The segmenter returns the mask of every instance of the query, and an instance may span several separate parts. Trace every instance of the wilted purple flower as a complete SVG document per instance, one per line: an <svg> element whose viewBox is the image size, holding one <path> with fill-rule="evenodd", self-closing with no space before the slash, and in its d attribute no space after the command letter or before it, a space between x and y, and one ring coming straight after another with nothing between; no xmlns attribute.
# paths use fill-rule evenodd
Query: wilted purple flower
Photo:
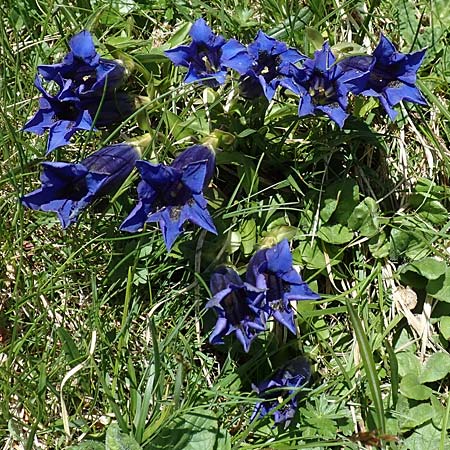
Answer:
<svg viewBox="0 0 450 450"><path fill-rule="evenodd" d="M359 79L364 75L354 70L344 70L337 64L328 42L325 42L321 50L315 51L313 59L306 59L300 69L292 65L290 67L291 76L282 80L281 84L295 93L300 96L300 100L298 114L301 117L315 114L319 111L323 112L341 127L342 127L348 115L346 111L348 103L348 94L351 86L347 84L350 79L353 84L357 84Z"/></svg>
<svg viewBox="0 0 450 450"><path fill-rule="evenodd" d="M136 146L126 143L122 143L105 147L95 152L79 163L75 164L62 162L42 162L43 170L40 178L42 183L40 188L22 197L21 202L30 209L56 212L63 228L77 221L78 215L97 198L116 191L131 172L140 153Z"/></svg>
<svg viewBox="0 0 450 450"><path fill-rule="evenodd" d="M256 404L250 421L273 412L274 422L277 424L284 423L287 427L294 416L298 406L298 389L308 383L311 374L311 370L308 362L304 357L300 356L292 360L276 372L271 378L264 381L258 385L253 385L253 388L259 395L264 400Z"/></svg>
<svg viewBox="0 0 450 450"><path fill-rule="evenodd" d="M69 43L70 51L64 58L61 63L50 65L42 65L38 66L38 73L47 81L55 81L59 84L61 79L66 80L72 80L74 89L77 94L95 93L101 95L105 87L105 82L107 90L112 90L119 86L123 82L125 75L125 67L118 61L101 58L96 51L91 34L86 30L84 30L72 37Z"/></svg>
<svg viewBox="0 0 450 450"><path fill-rule="evenodd" d="M285 238L274 247L260 250L253 255L249 262L247 269L246 280L253 285L261 289L265 289L265 299L262 306L268 316L272 316L279 322L288 328L293 334L297 334L294 322L294 313L290 304L291 301L305 300L316 300L321 297L312 291L306 282L304 282L299 274L293 267L293 261L288 242Z"/></svg>
<svg viewBox="0 0 450 450"><path fill-rule="evenodd" d="M189 33L192 38L191 44L187 46L181 46L165 51L165 55L170 59L175 66L181 66L189 68L184 81L187 83L198 81L214 87L224 83L227 71L222 62L222 48L226 41L222 36L214 34L211 29L206 23L204 19L200 18L194 22Z"/></svg>
<svg viewBox="0 0 450 450"><path fill-rule="evenodd" d="M36 75L35 84L42 95L39 101L40 108L32 118L24 125L23 130L42 135L45 131L49 130L47 149L47 154L57 148L68 144L73 136L77 131L94 129L93 117L97 117L95 125L102 127L116 123L128 117L135 109L133 98L124 92L111 92L105 97L88 94L84 95L76 94L73 85L73 81L59 79L62 87L57 94L51 95L43 88L40 78Z"/></svg>
<svg viewBox="0 0 450 450"><path fill-rule="evenodd" d="M195 145L187 149L176 158L170 166L155 164L144 161L137 161L136 165L141 176L141 180L137 188L138 194L138 204L121 225L121 229L130 232L139 231L147 222L159 222L167 249L170 250L175 240L183 232L183 225L185 221L190 221L210 232L217 233L207 208L207 202L201 193L212 177L215 165L215 156L213 150L203 145Z"/></svg>
<svg viewBox="0 0 450 450"><path fill-rule="evenodd" d="M210 282L210 288L213 296L206 305L206 308L211 308L215 310L218 315L217 323L209 339L212 344L222 344L224 336L234 333L242 345L245 352L248 352L251 343L258 333L265 330L264 312L260 307L264 295L263 290L257 288L248 283L244 283L239 276L233 269L226 267L221 267L212 274Z"/></svg>
<svg viewBox="0 0 450 450"><path fill-rule="evenodd" d="M368 96L377 97L392 120L396 118L397 112L392 108L403 100L425 105L427 104L419 89L415 86L417 73L425 55L425 49L414 53L406 54L397 51L392 43L382 34L379 43L372 56L356 56L348 58L339 63L343 70L356 70L362 73L366 73L364 79L365 83L352 88L352 92Z"/></svg>
<svg viewBox="0 0 450 450"><path fill-rule="evenodd" d="M242 83L241 90L245 96L251 98L264 94L269 101L271 101L280 82L286 76L283 68L289 64L293 64L306 58L295 49L287 47L286 43L277 40L268 36L260 30L254 41L248 45L247 49L236 41L230 40L223 49L224 57L224 65L235 70L242 75L241 82Z"/></svg>

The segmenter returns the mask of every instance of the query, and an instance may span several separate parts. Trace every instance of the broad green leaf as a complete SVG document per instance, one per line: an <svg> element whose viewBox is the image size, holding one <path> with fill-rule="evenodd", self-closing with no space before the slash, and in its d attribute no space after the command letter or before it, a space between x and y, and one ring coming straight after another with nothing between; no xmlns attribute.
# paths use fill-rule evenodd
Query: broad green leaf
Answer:
<svg viewBox="0 0 450 450"><path fill-rule="evenodd" d="M133 437L127 434L121 432L119 425L116 423L112 423L108 428L106 434L106 450L141 450L141 446L137 443Z"/></svg>
<svg viewBox="0 0 450 450"><path fill-rule="evenodd" d="M324 216L320 218L325 221L324 222L330 219L329 214L333 208L332 220L343 225L347 225L348 218L352 213L354 209L358 204L359 200L359 188L355 180L348 178L346 179L337 181L328 186L324 195L324 207L330 209L323 211ZM328 200L332 201L328 204L327 204ZM338 202L335 206L334 201Z"/></svg>
<svg viewBox="0 0 450 450"><path fill-rule="evenodd" d="M441 447L441 431L434 427L432 423L428 423L420 428L415 430L411 435L404 440L402 448L410 450L445 450L449 449L450 441L446 435L443 443L445 447Z"/></svg>
<svg viewBox="0 0 450 450"><path fill-rule="evenodd" d="M155 438L148 447L148 450L226 450L231 449L231 441L227 431L219 429L217 420L210 411L198 411L186 413L174 419L170 425L163 427Z"/></svg>
<svg viewBox="0 0 450 450"><path fill-rule="evenodd" d="M450 302L450 268L448 268L443 275L436 279L430 280L427 285L426 289L428 294L434 298L446 302Z"/></svg>
<svg viewBox="0 0 450 450"><path fill-rule="evenodd" d="M410 430L411 429L416 428L432 418L434 415L434 409L431 404L427 403L422 403L418 405L409 409L406 414L406 418L404 415L400 416L400 424L402 431Z"/></svg>
<svg viewBox="0 0 450 450"><path fill-rule="evenodd" d="M317 29L312 27L306 26L304 30L307 37L308 42L310 42L315 50L317 50L321 49L324 41L324 39L322 35Z"/></svg>
<svg viewBox="0 0 450 450"><path fill-rule="evenodd" d="M391 252L391 258L396 259L405 252L408 247L409 243L411 240L411 234L401 229L393 228L391 231L390 241L391 245L390 244Z"/></svg>
<svg viewBox="0 0 450 450"><path fill-rule="evenodd" d="M256 222L253 218L248 220L243 220L241 223L240 230L239 230L241 238L241 244L245 255L250 255L253 251L255 247L256 243L256 233L257 229L256 226Z"/></svg>
<svg viewBox="0 0 450 450"><path fill-rule="evenodd" d="M390 242L388 241L384 232L382 232L377 235L373 237L369 240L369 249L374 257L379 259L387 257L389 255L390 247Z"/></svg>
<svg viewBox="0 0 450 450"><path fill-rule="evenodd" d="M372 236L377 232L379 227L377 214L378 212L378 207L374 199L370 197L366 197L361 203L354 208L354 210L348 219L348 224L349 228L355 231L359 231L360 234L364 236Z"/></svg>
<svg viewBox="0 0 450 450"><path fill-rule="evenodd" d="M429 399L432 393L432 389L424 385L420 384L419 377L415 374L406 374L402 379L400 383L400 391L405 397L416 400L425 400Z"/></svg>
<svg viewBox="0 0 450 450"><path fill-rule="evenodd" d="M328 225L321 226L318 232L318 237L324 241L331 244L338 244L336 245L347 243L353 239L353 232L346 227L337 223L336 225Z"/></svg>
<svg viewBox="0 0 450 450"><path fill-rule="evenodd" d="M326 266L326 262L325 255L319 247L317 240L312 243L306 241L300 242L299 246L293 253L294 262L299 265L314 269L324 269ZM337 249L331 245L326 246L328 253L330 266L332 266L339 263L342 258L338 253Z"/></svg>
<svg viewBox="0 0 450 450"><path fill-rule="evenodd" d="M102 443L97 441L90 440L86 440L76 445L68 447L67 450L105 450L105 444Z"/></svg>
<svg viewBox="0 0 450 450"><path fill-rule="evenodd" d="M398 365L399 374L402 378L408 374L413 374L419 376L421 369L421 364L419 359L412 352L408 352L404 351L406 352L401 352L396 354Z"/></svg>
<svg viewBox="0 0 450 450"><path fill-rule="evenodd" d="M434 382L445 378L450 371L450 354L442 352L432 354L425 363L419 376L420 383Z"/></svg>
<svg viewBox="0 0 450 450"><path fill-rule="evenodd" d="M446 316L440 319L439 325L439 329L443 337L448 340L450 339L450 317Z"/></svg>
<svg viewBox="0 0 450 450"><path fill-rule="evenodd" d="M439 261L431 257L427 257L420 260L412 262L406 265L402 270L402 272L412 271L424 277L429 280L434 280L438 278L445 273L447 267L444 261Z"/></svg>
<svg viewBox="0 0 450 450"><path fill-rule="evenodd" d="M192 24L188 22L184 22L177 30L167 42L167 44L168 48L172 48L177 46L181 44L186 38L191 28Z"/></svg>
<svg viewBox="0 0 450 450"><path fill-rule="evenodd" d="M446 223L448 219L449 214L447 210L439 201L435 200L431 200L426 202L418 211L419 215L425 220L437 225Z"/></svg>
<svg viewBox="0 0 450 450"><path fill-rule="evenodd" d="M338 200L336 199L330 198L326 198L323 203L324 205L320 211L319 215L323 223L325 223L329 220L336 209L338 204Z"/></svg>

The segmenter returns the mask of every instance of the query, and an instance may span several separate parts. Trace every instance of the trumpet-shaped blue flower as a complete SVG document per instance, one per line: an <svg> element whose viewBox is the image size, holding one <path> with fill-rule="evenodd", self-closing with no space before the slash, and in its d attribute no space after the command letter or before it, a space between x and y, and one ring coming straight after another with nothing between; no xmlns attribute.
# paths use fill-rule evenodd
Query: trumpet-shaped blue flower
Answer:
<svg viewBox="0 0 450 450"><path fill-rule="evenodd" d="M417 103L423 105L427 104L419 89L415 86L417 73L425 55L426 49L408 54L398 52L390 40L383 35L381 35L380 41L372 56L357 56L348 58L342 61L339 65L345 70L355 70L366 74L364 78L365 83L352 88L352 92L368 96L377 97L391 119L395 119L397 112L392 108L402 101L407 101Z"/></svg>
<svg viewBox="0 0 450 450"><path fill-rule="evenodd" d="M215 87L225 82L227 71L222 60L222 48L227 41L221 36L214 34L211 29L206 23L204 19L200 18L194 22L189 33L192 39L191 45L185 46L181 46L165 51L165 55L170 59L175 66L181 66L189 68L184 81L187 83L198 81L210 86Z"/></svg>
<svg viewBox="0 0 450 450"><path fill-rule="evenodd" d="M306 282L304 282L299 274L293 267L293 261L288 242L285 238L274 247L260 250L253 255L249 262L247 270L246 280L250 283L258 288L265 290L265 297L262 307L268 316L272 316L279 322L288 328L293 334L297 334L294 322L294 313L290 304L291 301L305 300L316 300L321 297L312 291Z"/></svg>
<svg viewBox="0 0 450 450"><path fill-rule="evenodd" d="M170 166L162 164L155 164L144 161L137 161L136 165L141 176L141 180L137 188L139 202L122 224L121 229L130 232L139 231L147 222L159 222L167 249L170 250L176 238L182 233L184 222L189 221L215 234L216 230L211 217L207 209L207 202L201 193L212 177L215 165L215 156L213 151L208 147L201 145L195 145L187 149L176 158Z"/></svg>
<svg viewBox="0 0 450 450"><path fill-rule="evenodd" d="M134 145L123 143L104 147L77 164L61 162L42 162L43 171L40 178L42 186L38 189L22 197L21 202L30 209L56 212L63 228L77 221L78 215L97 198L113 192L120 186L133 169L135 162L140 157L140 152Z"/></svg>
<svg viewBox="0 0 450 450"><path fill-rule="evenodd" d="M110 93L106 97L91 95L77 95L73 86L73 81L58 79L62 87L56 95L51 95L43 88L40 78L36 75L35 84L42 95L39 101L39 109L33 117L24 125L23 130L42 135L47 129L49 133L47 148L47 154L57 148L68 144L73 136L77 131L94 129L93 117L97 117L95 125L102 127L116 123L127 117L135 110L134 99L124 92Z"/></svg>
<svg viewBox="0 0 450 450"><path fill-rule="evenodd" d="M218 269L211 275L210 286L213 296L206 305L206 308L211 308L216 311L218 318L214 329L209 339L212 344L222 344L224 336L234 333L246 352L248 352L251 343L258 333L265 330L265 319L263 310L260 307L264 294L262 290L242 281L238 274L232 269L227 267L223 267Z"/></svg>
<svg viewBox="0 0 450 450"><path fill-rule="evenodd" d="M268 36L260 30L254 41L248 45L247 49L236 41L231 40L224 49L224 65L235 70L242 75L241 82L241 90L244 96L251 98L264 94L269 101L271 101L280 82L286 75L284 68L288 65L302 60L306 57L294 49L287 47L286 43L277 40Z"/></svg>
<svg viewBox="0 0 450 450"><path fill-rule="evenodd" d="M311 370L308 362L304 357L300 356L292 360L276 372L271 378L264 381L258 385L253 385L253 388L259 395L264 400L256 404L251 420L273 413L274 423L279 424L284 423L287 427L294 416L298 406L298 396L299 388L305 385L310 380Z"/></svg>
<svg viewBox="0 0 450 450"><path fill-rule="evenodd" d="M60 84L61 80L72 80L74 89L77 94L97 93L101 95L107 82L106 90L112 90L116 88L123 82L125 75L125 67L118 61L105 59L100 57L97 52L91 34L86 30L84 30L72 37L69 43L70 51L64 58L62 62L51 65L42 65L38 66L38 73L47 81L54 81Z"/></svg>
<svg viewBox="0 0 450 450"><path fill-rule="evenodd" d="M300 96L298 115L301 117L309 115L313 115L320 111L328 116L341 127L342 127L348 115L346 111L348 103L348 95L351 85L347 84L352 79L352 86L359 83L359 80L365 75L355 70L343 70L341 66L337 64L328 42L325 42L322 48L314 53L314 58L305 60L301 69L291 65L289 69L291 76L282 80L281 84L295 93Z"/></svg>

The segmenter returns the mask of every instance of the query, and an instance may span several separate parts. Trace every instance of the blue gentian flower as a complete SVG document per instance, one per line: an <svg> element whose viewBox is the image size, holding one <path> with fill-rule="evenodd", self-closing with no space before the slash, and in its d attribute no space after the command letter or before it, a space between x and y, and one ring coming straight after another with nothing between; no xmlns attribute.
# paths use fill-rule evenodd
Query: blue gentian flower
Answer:
<svg viewBox="0 0 450 450"><path fill-rule="evenodd" d="M290 305L290 301L307 300L316 300L321 297L312 291L306 282L304 282L299 274L293 267L293 262L292 255L290 251L288 241L285 239L272 248L267 248L257 251L250 260L247 268L246 281L261 289L265 289L265 298L262 306L268 316L272 316L279 322L286 327L294 334L296 334L296 330L294 322L294 313Z"/></svg>
<svg viewBox="0 0 450 450"><path fill-rule="evenodd" d="M299 62L306 57L295 49L287 47L286 43L277 40L268 36L260 30L252 43L248 45L247 49L236 41L231 40L223 50L224 58L224 65L237 71L241 76L241 91L244 96L252 98L264 94L269 101L271 101L280 82L286 75L284 69L285 66Z"/></svg>
<svg viewBox="0 0 450 450"><path fill-rule="evenodd" d="M62 87L55 95L50 95L43 87L39 76L35 77L35 85L42 95L39 101L39 109L33 117L24 125L23 130L42 135L45 131L49 130L47 149L47 154L57 148L68 144L73 136L77 131L94 129L93 117L97 117L95 125L102 127L117 123L129 116L135 109L133 98L124 92L110 92L106 97L91 95L76 95L72 80L64 80L60 77L59 82ZM100 106L101 110L97 111Z"/></svg>
<svg viewBox="0 0 450 450"><path fill-rule="evenodd" d="M422 62L425 55L426 49L408 54L398 52L390 40L383 35L381 35L380 41L372 56L356 56L348 58L338 64L346 71L351 70L366 74L364 78L365 83L352 88L352 92L368 96L377 97L391 119L393 121L398 113L392 108L402 101L407 101L417 103L423 105L427 104L419 89L415 86L417 76L417 72Z"/></svg>
<svg viewBox="0 0 450 450"><path fill-rule="evenodd" d="M165 55L170 59L175 66L182 66L188 68L188 72L184 80L187 83L198 81L207 85L214 87L224 83L226 78L227 70L222 61L222 48L226 41L222 36L214 34L211 29L206 23L204 19L200 18L194 22L189 33L192 38L191 44L187 46L181 46L165 51Z"/></svg>
<svg viewBox="0 0 450 450"><path fill-rule="evenodd" d="M207 209L207 204L202 192L212 177L215 165L215 156L213 150L203 145L195 145L188 148L177 157L170 166L162 164L155 164L145 161L137 161L136 165L141 176L141 180L137 188L138 194L138 203L130 214L121 225L121 229L130 232L139 231L147 222L159 222L167 249L170 250L176 238L182 233L184 222L189 221L211 232L216 234L216 230L211 217Z"/></svg>
<svg viewBox="0 0 450 450"><path fill-rule="evenodd" d="M79 163L51 162L42 163L43 171L40 178L42 186L38 189L22 197L21 202L30 209L56 212L63 228L67 227L77 221L78 215L96 199L117 190L131 172L140 153L137 147L128 143L123 143L105 147L95 152Z"/></svg>
<svg viewBox="0 0 450 450"><path fill-rule="evenodd" d="M239 341L242 345L245 352L249 351L250 345L257 334L265 330L265 319L263 310L260 307L264 295L263 290L257 288L248 283L244 283L239 276L233 269L226 267L220 267L212 274L210 282L210 288L213 295L205 307L214 309L218 316L215 327L209 339L212 344L222 344L224 336L234 333Z"/></svg>
<svg viewBox="0 0 450 450"><path fill-rule="evenodd" d="M319 111L324 113L341 127L343 126L348 114L346 111L348 103L348 94L350 90L349 80L352 80L352 85L356 83L365 75L355 70L344 70L337 64L328 42L324 42L322 49L315 51L313 59L308 58L303 63L303 67L299 69L295 66L291 65L289 68L290 77L284 78L281 82L282 85L300 96L300 100L298 114L301 117L315 114Z"/></svg>
<svg viewBox="0 0 450 450"><path fill-rule="evenodd" d="M55 81L59 84L61 79L66 80L71 79L77 94L97 93L101 95L107 82L106 90L112 90L118 87L124 81L125 75L125 67L118 61L101 58L96 51L94 43L91 34L86 30L83 31L73 36L69 43L70 51L64 58L61 63L50 65L42 65L38 66L38 73L47 81Z"/></svg>
<svg viewBox="0 0 450 450"><path fill-rule="evenodd" d="M295 415L298 405L298 394L299 388L305 385L310 380L311 370L308 362L304 357L300 356L290 361L275 373L271 378L264 381L258 385L253 385L253 388L263 400L255 405L254 411L250 420L265 416L273 412L274 423L279 424L283 423L287 427Z"/></svg>

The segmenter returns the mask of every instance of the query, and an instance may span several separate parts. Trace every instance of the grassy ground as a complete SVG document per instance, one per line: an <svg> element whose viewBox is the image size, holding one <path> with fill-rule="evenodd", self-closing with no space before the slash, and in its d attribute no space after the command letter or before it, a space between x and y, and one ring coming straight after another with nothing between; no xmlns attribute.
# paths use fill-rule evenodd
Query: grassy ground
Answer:
<svg viewBox="0 0 450 450"><path fill-rule="evenodd" d="M450 449L449 350L450 327L449 190L449 15L446 1L275 1L77 0L68 5L54 0L6 0L0 7L1 98L0 237L0 442L3 449L62 449L85 441L86 449L104 441L113 450L130 435L144 449L242 449L337 448ZM219 156L217 174L207 195L219 234L217 238L190 227L169 255L155 227L131 236L117 230L135 200L135 175L116 196L85 213L77 225L63 231L54 215L23 209L18 197L38 187L39 163L44 160L45 138L19 131L36 110L38 93L33 84L37 65L58 62L65 53L70 36L87 27L96 38L100 54L134 61L135 75L128 87L151 100L138 117L109 134L95 133L88 141L81 135L70 148L57 150L50 160L73 160L121 137L135 137L150 129L158 132L145 157L169 162L176 153L219 128L236 136ZM429 47L420 74L420 86L430 105L423 107L405 104L393 124L373 102L354 105L356 115L342 131L323 118L297 119L295 100L278 97L269 105L236 99L236 80L217 91L181 83L185 72L172 66L161 51L185 42L191 23L203 16L216 32L249 43L260 29L311 56L315 48L311 38L320 34L333 44L350 41L374 49L382 32L403 52ZM253 344L251 353L244 354L233 339L228 346L211 346L207 340L215 318L205 311L210 271L221 262L233 263L241 273L262 238L284 235L290 238L295 262L322 300L297 303L298 338L267 332ZM307 354L314 372L300 399L298 417L290 427L273 427L270 417L248 422L257 398L250 387L298 351Z"/></svg>

